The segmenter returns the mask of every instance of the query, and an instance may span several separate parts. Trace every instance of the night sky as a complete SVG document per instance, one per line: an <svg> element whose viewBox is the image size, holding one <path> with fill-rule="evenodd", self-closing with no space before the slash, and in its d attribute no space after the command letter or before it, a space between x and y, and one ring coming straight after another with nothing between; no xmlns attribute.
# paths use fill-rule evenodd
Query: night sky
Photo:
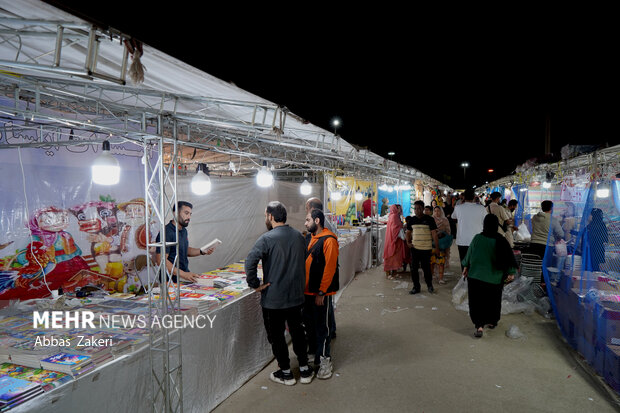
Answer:
<svg viewBox="0 0 620 413"><path fill-rule="evenodd" d="M517 166L532 158L559 161L560 150L565 144L578 145L611 146L620 143L617 65L602 41L592 42L582 33L539 31L533 36L531 27L502 31L500 23L483 27L474 23L455 26L435 15L429 23L425 17L405 15L397 10L352 11L342 8L314 8L303 11L264 3L252 9L242 6L197 9L129 5L112 7L99 3L63 0L48 2L105 27L111 26L212 75L268 100L287 107L295 114L322 128L332 131L331 120L337 116L343 124L336 132L346 140L388 158L387 152L394 151L393 160L412 166L454 188L470 187L511 174ZM545 156L545 126L547 115L550 119L551 155ZM469 161L465 182L461 164Z"/></svg>

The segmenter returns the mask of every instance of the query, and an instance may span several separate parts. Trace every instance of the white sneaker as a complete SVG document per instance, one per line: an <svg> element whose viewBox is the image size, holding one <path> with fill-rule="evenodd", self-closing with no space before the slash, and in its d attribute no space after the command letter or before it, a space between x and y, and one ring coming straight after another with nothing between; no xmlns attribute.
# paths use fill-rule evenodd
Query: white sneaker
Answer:
<svg viewBox="0 0 620 413"><path fill-rule="evenodd" d="M304 370L300 370L300 382L304 384L307 384L311 382L314 376L314 371L311 367L307 366L308 367Z"/></svg>
<svg viewBox="0 0 620 413"><path fill-rule="evenodd" d="M328 379L332 376L333 372L333 364L330 357L326 357L320 356L320 365L317 374L317 378L320 379Z"/></svg>

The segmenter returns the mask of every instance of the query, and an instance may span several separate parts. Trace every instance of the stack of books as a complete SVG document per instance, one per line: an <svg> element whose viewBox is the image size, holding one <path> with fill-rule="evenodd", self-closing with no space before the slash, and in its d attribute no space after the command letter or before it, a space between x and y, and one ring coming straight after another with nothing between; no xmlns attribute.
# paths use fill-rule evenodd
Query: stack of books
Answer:
<svg viewBox="0 0 620 413"><path fill-rule="evenodd" d="M36 369L11 363L4 363L0 365L0 376L9 376L14 378L21 379L40 384L44 391L49 391L67 382L73 380L71 376L63 373L42 369Z"/></svg>
<svg viewBox="0 0 620 413"><path fill-rule="evenodd" d="M58 353L41 361L41 367L49 370L56 371L71 375L72 377L76 377L93 369L95 365L91 360L90 356L70 354L66 353Z"/></svg>
<svg viewBox="0 0 620 413"><path fill-rule="evenodd" d="M181 306L185 308L189 308L196 309L198 314L205 314L219 304L219 301L209 293L206 291L194 290L196 291L190 291L183 289L180 294L181 300Z"/></svg>
<svg viewBox="0 0 620 413"><path fill-rule="evenodd" d="M218 276L210 273L204 273L206 274L201 274L196 281L196 285L197 284L209 287L213 287L214 285L213 280L217 278L218 278Z"/></svg>
<svg viewBox="0 0 620 413"><path fill-rule="evenodd" d="M10 362L10 347L15 344L21 343L27 340L17 338L7 334L0 334L0 363Z"/></svg>
<svg viewBox="0 0 620 413"><path fill-rule="evenodd" d="M44 391L40 384L26 380L10 377L10 376L0 376L0 411L5 411L39 395Z"/></svg>
<svg viewBox="0 0 620 413"><path fill-rule="evenodd" d="M132 335L121 333L111 333L107 336L112 339L113 345L111 349L112 354L115 359L120 357L126 354L131 353L145 347L149 344L149 339L148 335L144 336Z"/></svg>
<svg viewBox="0 0 620 413"><path fill-rule="evenodd" d="M111 346L108 345L109 341L100 333L89 333L83 332L70 340L71 345L62 349L63 353L84 356L89 356L91 362L98 366L112 360L113 356ZM105 340L103 345L92 345L94 339L96 341L100 339Z"/></svg>
<svg viewBox="0 0 620 413"><path fill-rule="evenodd" d="M50 344L53 338L58 343L60 343L62 338L57 336L47 335L42 337L39 341L36 339L27 339L19 343L11 345L8 349L12 363L34 368L41 368L41 360L59 352L61 348L57 345L49 344L42 340L50 340Z"/></svg>

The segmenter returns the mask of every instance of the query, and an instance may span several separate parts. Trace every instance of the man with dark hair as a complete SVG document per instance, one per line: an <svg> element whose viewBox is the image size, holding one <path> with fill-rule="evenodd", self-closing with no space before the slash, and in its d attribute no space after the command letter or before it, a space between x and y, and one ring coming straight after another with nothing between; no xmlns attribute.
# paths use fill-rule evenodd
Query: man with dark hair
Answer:
<svg viewBox="0 0 620 413"><path fill-rule="evenodd" d="M306 200L305 208L306 216L311 210L315 209L323 211L323 203L319 198L313 197ZM330 322L330 334L332 339L336 338L336 327L334 309L333 305L329 307L328 311ZM329 219L325 217L324 222L323 227L329 230L333 234L337 237L337 227ZM312 235L309 231L305 237L306 242L306 246L308 246L312 239Z"/></svg>
<svg viewBox="0 0 620 413"><path fill-rule="evenodd" d="M459 255L462 269L463 269L462 261L465 257L468 248L474 236L482 231L484 218L487 214L486 209L481 205L474 202L475 194L473 189L466 189L463 194L463 203L455 207L452 217L457 223L457 228L456 243L459 251Z"/></svg>
<svg viewBox="0 0 620 413"><path fill-rule="evenodd" d="M166 246L165 250L166 254L166 267L168 272L172 274L172 281L177 282L177 276L184 281L195 282L199 275L190 271L188 257L194 257L204 255L211 255L215 248L214 246L205 251L199 248L194 248L189 246L187 226L188 226L191 218L193 206L191 203L184 201L178 201L177 205L173 207L173 213L177 211L177 224L172 220L165 226L165 242L172 242L176 241L176 234L178 228L178 250L179 254L178 259L179 264L178 273L176 273L174 262L176 255L176 248L173 246ZM161 259L161 247L156 247L156 259L159 263ZM155 242L160 242L160 234L158 234Z"/></svg>
<svg viewBox="0 0 620 413"><path fill-rule="evenodd" d="M372 193L368 193L368 195L367 200L362 203L363 215L364 218L369 217L376 215L377 211L376 210L376 204L372 199Z"/></svg>
<svg viewBox="0 0 620 413"><path fill-rule="evenodd" d="M330 345L331 341L331 321L329 315L329 309L333 306L332 298L339 289L339 273L338 264L339 246L336 235L324 227L325 218L323 212L317 209L313 209L306 215L305 226L311 236L311 240L308 246L308 255L306 259L306 277L305 304L303 314L305 328L308 339L309 353L315 355L314 362L317 367L317 379L327 379L332 376L333 366L331 359Z"/></svg>
<svg viewBox="0 0 620 413"><path fill-rule="evenodd" d="M432 216L433 212L433 207L429 205L425 205L427 206L424 206L423 212L425 215ZM414 204L415 206L415 203Z"/></svg>
<svg viewBox="0 0 620 413"><path fill-rule="evenodd" d="M313 209L317 209L324 212L323 203L319 198L313 197L307 200L305 206L305 210L306 214ZM324 227L331 231L335 234L337 234L337 226L326 216ZM310 238L308 235L307 239L308 243Z"/></svg>
<svg viewBox="0 0 620 413"><path fill-rule="evenodd" d="M411 251L411 275L413 283L413 288L409 294L415 294L420 293L421 287L419 277L418 267L421 266L424 274L424 277L429 293L433 293L434 289L432 283L432 275L430 265L432 251L434 242L434 252L437 257L439 254L437 228L435 221L432 216L424 214L424 202L420 200L414 202L414 216L410 219L411 227L411 242L412 246Z"/></svg>
<svg viewBox="0 0 620 413"><path fill-rule="evenodd" d="M498 217L499 227L497 232L507 240L511 248L515 247L511 228L513 224L510 214L507 209L503 208L500 204L501 197L502 197L500 192L493 192L490 196L490 202L487 208L488 212Z"/></svg>
<svg viewBox="0 0 620 413"><path fill-rule="evenodd" d="M263 311L263 317L268 340L272 346L273 353L280 369L270 374L271 381L287 385L294 385L296 380L291 371L285 332L287 324L293 343L293 349L300 365L300 382L311 383L314 373L308 366L307 344L302 323L302 309L305 301L304 292L306 283L305 266L306 251L304 239L301 233L286 224L287 210L278 200L268 203L265 213L265 223L268 231L259 238L246 258L245 265L246 278L248 285L261 293L261 304ZM257 277L257 265L262 260L263 270L263 285Z"/></svg>
<svg viewBox="0 0 620 413"><path fill-rule="evenodd" d="M515 199L511 199L508 203L507 207L510 211L512 214L515 211L518 205L518 201Z"/></svg>
<svg viewBox="0 0 620 413"><path fill-rule="evenodd" d="M564 238L564 232L558 219L552 219L553 201L546 200L541 203L541 211L531 218L532 230L530 245L528 252L540 256L540 259L544 257L547 246L554 246L556 239Z"/></svg>

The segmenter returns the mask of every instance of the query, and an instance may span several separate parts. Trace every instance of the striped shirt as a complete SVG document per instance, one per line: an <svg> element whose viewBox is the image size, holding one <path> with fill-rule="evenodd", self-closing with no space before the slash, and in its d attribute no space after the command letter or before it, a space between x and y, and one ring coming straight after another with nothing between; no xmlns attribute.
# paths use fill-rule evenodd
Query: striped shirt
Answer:
<svg viewBox="0 0 620 413"><path fill-rule="evenodd" d="M435 221L430 215L424 215L420 218L414 215L412 221L412 240L413 248L420 250L432 250L432 240L431 231L437 229Z"/></svg>

